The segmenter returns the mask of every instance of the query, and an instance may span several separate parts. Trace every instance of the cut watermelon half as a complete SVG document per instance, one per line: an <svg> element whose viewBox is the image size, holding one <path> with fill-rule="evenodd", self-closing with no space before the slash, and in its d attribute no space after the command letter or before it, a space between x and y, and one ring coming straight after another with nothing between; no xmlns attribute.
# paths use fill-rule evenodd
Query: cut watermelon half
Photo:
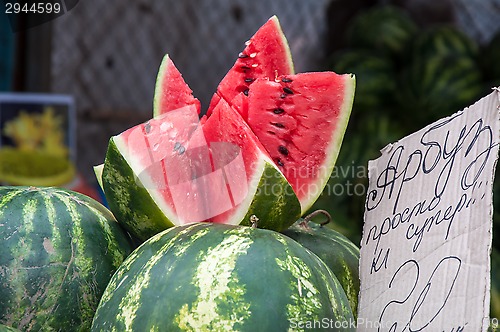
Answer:
<svg viewBox="0 0 500 332"><path fill-rule="evenodd" d="M143 240L171 226L204 221L221 223L250 225L253 215L259 220L258 227L276 230L287 229L300 215L300 205L293 190L241 116L222 100L214 109L212 116L201 126L199 122L196 107L192 105L167 113L144 124L134 127L111 139L102 173L103 188L110 208L131 234Z"/></svg>
<svg viewBox="0 0 500 332"><path fill-rule="evenodd" d="M200 101L193 96L192 91L186 83L181 74L175 66L167 53L162 60L158 73L155 88L153 106L153 116L156 117L183 106L194 105L199 115L201 108Z"/></svg>

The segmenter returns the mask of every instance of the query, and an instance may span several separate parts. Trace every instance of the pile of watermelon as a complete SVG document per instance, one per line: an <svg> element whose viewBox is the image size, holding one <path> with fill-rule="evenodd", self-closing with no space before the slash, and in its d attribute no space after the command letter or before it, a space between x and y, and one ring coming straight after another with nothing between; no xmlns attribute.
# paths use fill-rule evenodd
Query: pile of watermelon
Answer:
<svg viewBox="0 0 500 332"><path fill-rule="evenodd" d="M92 331L255 331L298 330L325 328L340 331L354 331L359 287L359 249L344 236L310 219L322 214L329 222L332 217L325 211L314 212L304 217L320 195L334 167L350 114L354 95L354 75L330 72L294 73L290 51L277 18L272 16L245 45L234 65L219 85L206 112L202 112L201 106L168 56L161 63L156 84L152 119L111 138L104 163L94 168L112 213L96 202L82 195L54 188L8 187L0 189L0 238L4 244L0 250L0 324L23 330Z"/></svg>
<svg viewBox="0 0 500 332"><path fill-rule="evenodd" d="M346 25L344 43L340 46L338 34L334 36L337 48L328 55L324 69L339 72L352 72L356 74L356 97L352 108L356 116L351 119L346 135L349 139L345 143L336 165L337 170L328 185L337 196L325 195L318 200L314 208L330 207L336 210L335 227L356 243L360 242L366 190L368 186L367 165L369 160L378 158L381 148L435 121L470 105L483 96L490 93L492 87L500 85L500 73L496 64L499 54L499 37L493 38L488 45L479 45L456 26L443 21L425 25L417 20L415 13L404 8L388 5L376 5L358 12ZM406 6L417 5L409 2Z"/></svg>

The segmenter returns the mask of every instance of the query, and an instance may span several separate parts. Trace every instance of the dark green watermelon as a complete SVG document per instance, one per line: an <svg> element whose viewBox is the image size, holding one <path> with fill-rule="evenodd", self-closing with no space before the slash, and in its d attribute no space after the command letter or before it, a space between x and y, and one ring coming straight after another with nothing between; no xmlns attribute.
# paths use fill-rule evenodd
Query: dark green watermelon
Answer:
<svg viewBox="0 0 500 332"><path fill-rule="evenodd" d="M4 325L0 324L0 332L20 332L20 330Z"/></svg>
<svg viewBox="0 0 500 332"><path fill-rule="evenodd" d="M310 221L306 219L301 219L288 229L282 232L282 233L298 242L318 256L333 272L341 284L346 294L355 318L357 315L358 296L360 288L359 267L360 252L358 247L342 234L321 224Z"/></svg>
<svg viewBox="0 0 500 332"><path fill-rule="evenodd" d="M393 99L396 89L395 70L394 65L390 59L385 56L371 51L355 49L356 50L347 50L341 51L330 57L330 67L333 71L341 73L348 72L356 74L356 92L353 107L355 111L362 112L373 112L373 108L378 108L388 105Z"/></svg>
<svg viewBox="0 0 500 332"><path fill-rule="evenodd" d="M417 33L417 26L405 11L399 8L391 6L382 6L378 7L374 7L363 12L355 17L348 27L347 36L350 46L354 48L363 48L384 53L393 58L398 58L403 56Z"/></svg>
<svg viewBox="0 0 500 332"><path fill-rule="evenodd" d="M353 331L353 316L346 296L340 284L329 268L315 255L294 241L276 232L252 227L205 223L198 223L189 225L173 227L149 239L130 255L111 280L103 296L92 325L92 331L249 331L254 332L303 330L298 325L316 321L327 321L331 331Z"/></svg>
<svg viewBox="0 0 500 332"><path fill-rule="evenodd" d="M453 54L438 54L430 56L418 58L402 73L400 85L402 90L397 95L401 108L408 114L413 115L408 120L419 127L467 107L477 100L484 92L481 74L477 64L470 56Z"/></svg>
<svg viewBox="0 0 500 332"><path fill-rule="evenodd" d="M88 331L94 314L102 294L108 282L115 271L132 249L126 233L121 229L111 213L99 203L86 196L65 190L52 188L18 187L0 187L0 289L0 323L15 327L24 331Z"/></svg>

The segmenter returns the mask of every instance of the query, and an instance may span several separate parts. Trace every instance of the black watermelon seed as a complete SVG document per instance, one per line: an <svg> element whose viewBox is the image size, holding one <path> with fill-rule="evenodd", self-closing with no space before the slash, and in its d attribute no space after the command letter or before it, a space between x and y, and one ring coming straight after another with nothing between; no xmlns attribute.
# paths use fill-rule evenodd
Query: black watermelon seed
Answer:
<svg viewBox="0 0 500 332"><path fill-rule="evenodd" d="M293 82L292 81L292 79L285 77L283 79L282 77L282 82L287 83Z"/></svg>
<svg viewBox="0 0 500 332"><path fill-rule="evenodd" d="M180 146L179 150L178 154L179 152L179 155L182 155L185 151L185 147L184 146Z"/></svg>
<svg viewBox="0 0 500 332"><path fill-rule="evenodd" d="M249 92L249 89L246 89L242 92L246 95L244 96L248 96Z"/></svg>
<svg viewBox="0 0 500 332"><path fill-rule="evenodd" d="M180 142L176 142L174 146L174 151L180 150L178 149L181 147L181 143Z"/></svg>
<svg viewBox="0 0 500 332"><path fill-rule="evenodd" d="M281 123L270 123L273 125L279 128L285 128L285 126Z"/></svg>
<svg viewBox="0 0 500 332"><path fill-rule="evenodd" d="M149 122L147 122L144 127L144 129L147 135L148 134L149 134L151 130L151 126Z"/></svg>
<svg viewBox="0 0 500 332"><path fill-rule="evenodd" d="M282 114L284 111L285 110L281 108L277 108L273 110L273 113L276 114Z"/></svg>
<svg viewBox="0 0 500 332"><path fill-rule="evenodd" d="M280 97L282 98L282 99L286 97L288 95L284 93L282 94L281 95Z"/></svg>
<svg viewBox="0 0 500 332"><path fill-rule="evenodd" d="M289 152L287 148L285 146L281 145L278 147L278 151L282 154L286 156L288 156Z"/></svg>
<svg viewBox="0 0 500 332"><path fill-rule="evenodd" d="M278 157L276 162L279 166L283 167L284 165L284 164L280 158L279 159Z"/></svg>
<svg viewBox="0 0 500 332"><path fill-rule="evenodd" d="M238 57L241 58L246 58L250 57L246 54L241 52L242 53L239 53Z"/></svg>
<svg viewBox="0 0 500 332"><path fill-rule="evenodd" d="M292 94L294 93L290 88L286 87L284 87L283 90L286 94Z"/></svg>
<svg viewBox="0 0 500 332"><path fill-rule="evenodd" d="M254 81L256 79L252 78L246 78L243 80L247 83L250 83Z"/></svg>
<svg viewBox="0 0 500 332"><path fill-rule="evenodd" d="M267 133L272 135L276 135L277 134L273 131L268 130Z"/></svg>
<svg viewBox="0 0 500 332"><path fill-rule="evenodd" d="M241 66L241 69L244 70L250 70L251 68L250 67L243 65L245 66Z"/></svg>

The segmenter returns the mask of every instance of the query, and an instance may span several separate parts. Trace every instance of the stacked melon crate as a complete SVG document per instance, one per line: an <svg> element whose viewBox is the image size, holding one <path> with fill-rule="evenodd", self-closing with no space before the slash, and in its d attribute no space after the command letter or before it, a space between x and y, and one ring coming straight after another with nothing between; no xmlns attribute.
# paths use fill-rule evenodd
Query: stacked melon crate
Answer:
<svg viewBox="0 0 500 332"><path fill-rule="evenodd" d="M368 187L367 160L378 158L381 148L439 119L470 105L490 91L491 87L500 86L500 28L489 32L490 38L480 38L462 28L455 22L439 17L434 22L422 24L421 17L407 8L386 5L373 7L360 11L347 22L342 45L329 53L324 68L338 72L356 72L356 94L351 118L335 170L322 196L315 207L334 211L335 228L343 233L356 243L360 242L366 191ZM500 288L495 277L495 270L500 271L499 257L494 250L492 262L492 317L500 317ZM494 187L494 247L500 248L500 181L496 181Z"/></svg>

